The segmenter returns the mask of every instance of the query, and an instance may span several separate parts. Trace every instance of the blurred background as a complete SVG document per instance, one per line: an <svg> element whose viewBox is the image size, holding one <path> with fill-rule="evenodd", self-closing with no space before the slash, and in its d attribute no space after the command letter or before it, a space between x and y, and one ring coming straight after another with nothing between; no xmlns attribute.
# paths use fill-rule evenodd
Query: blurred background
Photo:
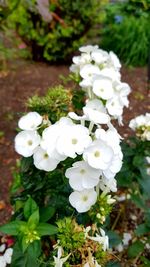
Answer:
<svg viewBox="0 0 150 267"><path fill-rule="evenodd" d="M0 58L1 66L4 67L7 61L18 57L49 62L68 62L71 58L74 52L82 45L86 43L95 43L107 50L113 50L120 58L123 63L130 66L143 66L147 64L149 51L150 33L149 29L150 17L150 0L144 0L88 0L84 1L76 0L13 0L0 0Z"/></svg>

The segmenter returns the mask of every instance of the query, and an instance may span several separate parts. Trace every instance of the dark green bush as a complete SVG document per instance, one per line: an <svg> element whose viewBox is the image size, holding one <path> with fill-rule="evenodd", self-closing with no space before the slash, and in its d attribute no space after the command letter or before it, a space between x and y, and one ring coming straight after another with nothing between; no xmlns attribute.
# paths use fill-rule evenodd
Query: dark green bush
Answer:
<svg viewBox="0 0 150 267"><path fill-rule="evenodd" d="M131 0L124 3L110 5L107 9L107 19L103 28L101 46L106 49L114 51L126 65L141 66L146 65L148 61L148 57L150 49L150 30L149 32L150 24L150 17L149 15L150 5L149 1L146 1L146 5L142 4L144 1L131 1Z"/></svg>
<svg viewBox="0 0 150 267"><path fill-rule="evenodd" d="M41 9L44 7L37 8L37 0L8 0L9 14L7 21L9 26L14 28L22 39L31 49L32 54L34 60L44 59L48 61L66 60L71 54L74 51L83 43L84 38L86 34L93 25L99 21L100 15L99 8L100 10L101 3L106 1L92 0L81 1L79 0L67 0L49 1L50 4L44 12L48 12L49 19L46 14L41 13Z"/></svg>

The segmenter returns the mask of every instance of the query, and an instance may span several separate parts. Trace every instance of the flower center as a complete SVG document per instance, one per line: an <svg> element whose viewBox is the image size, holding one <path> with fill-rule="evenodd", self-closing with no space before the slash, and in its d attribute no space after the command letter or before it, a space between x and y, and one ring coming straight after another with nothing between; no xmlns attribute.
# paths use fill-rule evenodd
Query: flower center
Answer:
<svg viewBox="0 0 150 267"><path fill-rule="evenodd" d="M33 144L32 140L28 140L28 145L31 146Z"/></svg>
<svg viewBox="0 0 150 267"><path fill-rule="evenodd" d="M82 197L82 199L85 203L88 199L88 195L87 197L86 195Z"/></svg>
<svg viewBox="0 0 150 267"><path fill-rule="evenodd" d="M43 156L45 160L46 159L49 157L47 153L46 152Z"/></svg>
<svg viewBox="0 0 150 267"><path fill-rule="evenodd" d="M75 138L72 139L72 144L77 144L78 140Z"/></svg>
<svg viewBox="0 0 150 267"><path fill-rule="evenodd" d="M84 174L86 172L85 169L81 169L80 172L82 174Z"/></svg>
<svg viewBox="0 0 150 267"><path fill-rule="evenodd" d="M94 156L96 157L100 157L100 150L99 152L98 150L94 152Z"/></svg>

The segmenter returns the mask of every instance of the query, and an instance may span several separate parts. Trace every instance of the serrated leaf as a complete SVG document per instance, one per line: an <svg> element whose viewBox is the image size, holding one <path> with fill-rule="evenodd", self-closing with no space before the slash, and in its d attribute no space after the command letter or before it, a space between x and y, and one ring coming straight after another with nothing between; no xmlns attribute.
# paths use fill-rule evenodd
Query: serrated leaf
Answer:
<svg viewBox="0 0 150 267"><path fill-rule="evenodd" d="M14 236L17 236L21 230L22 229L25 227L25 229L27 225L26 222L20 221L13 221L4 225L0 226L0 232L6 233L6 234Z"/></svg>
<svg viewBox="0 0 150 267"><path fill-rule="evenodd" d="M52 207L45 207L41 209L40 210L40 221L42 222L46 222L50 219L51 219L55 212L55 209Z"/></svg>
<svg viewBox="0 0 150 267"><path fill-rule="evenodd" d="M36 230L40 236L51 235L56 234L58 232L58 228L55 226L51 225L47 223L41 223L37 226Z"/></svg>
<svg viewBox="0 0 150 267"><path fill-rule="evenodd" d="M35 201L34 201L30 196L26 202L25 201L24 210L24 215L27 220L28 220L31 215L38 209L38 207Z"/></svg>
<svg viewBox="0 0 150 267"><path fill-rule="evenodd" d="M145 245L140 241L138 240L135 242L130 246L129 245L128 252L128 256L131 258L133 258L137 256L144 251L144 249Z"/></svg>

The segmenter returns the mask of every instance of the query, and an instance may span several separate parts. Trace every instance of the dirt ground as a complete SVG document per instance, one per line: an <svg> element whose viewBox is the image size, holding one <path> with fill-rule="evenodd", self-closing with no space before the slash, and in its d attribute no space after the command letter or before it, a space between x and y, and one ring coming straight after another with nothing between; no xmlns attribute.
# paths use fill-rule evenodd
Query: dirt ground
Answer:
<svg viewBox="0 0 150 267"><path fill-rule="evenodd" d="M10 218L11 210L9 202L9 190L12 179L12 169L18 156L14 150L14 138L16 134L17 121L26 108L24 104L30 95L31 96L36 94L40 95L44 95L48 87L55 85L59 83L59 75L67 75L69 71L69 66L51 66L43 63L21 62L15 62L15 64L9 64L6 71L0 71L0 224L2 224ZM147 74L147 68L127 68L123 67L122 72L122 81L129 83L132 89L132 93L130 95L130 108L124 110L124 126L118 128L121 135L125 137L132 132L128 128L128 124L131 119L138 115L143 114L146 112L150 112L150 92L148 95Z"/></svg>

